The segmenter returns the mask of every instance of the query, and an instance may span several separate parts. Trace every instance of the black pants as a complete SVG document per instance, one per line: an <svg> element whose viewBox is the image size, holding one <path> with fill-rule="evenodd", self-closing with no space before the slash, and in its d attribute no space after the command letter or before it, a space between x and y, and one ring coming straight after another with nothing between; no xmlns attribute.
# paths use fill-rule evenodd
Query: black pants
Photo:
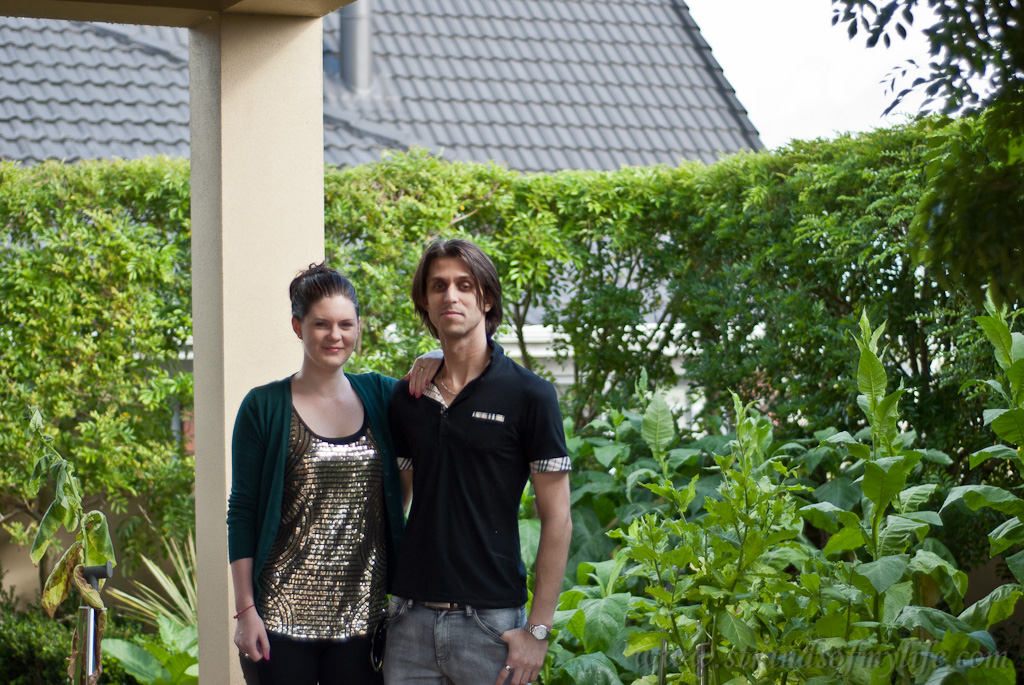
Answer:
<svg viewBox="0 0 1024 685"><path fill-rule="evenodd" d="M371 663L371 641L369 637L354 637L343 641L327 640L308 640L296 639L274 633L268 633L270 644L270 659L254 662L240 655L243 675L247 685L383 685L382 673L374 672Z"/></svg>

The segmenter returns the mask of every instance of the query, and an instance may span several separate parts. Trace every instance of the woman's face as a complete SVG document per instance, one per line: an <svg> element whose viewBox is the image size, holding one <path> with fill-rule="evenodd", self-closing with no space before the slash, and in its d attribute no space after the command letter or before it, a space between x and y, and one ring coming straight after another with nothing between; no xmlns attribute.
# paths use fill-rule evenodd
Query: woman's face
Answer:
<svg viewBox="0 0 1024 685"><path fill-rule="evenodd" d="M360 327L354 304L342 294L324 298L311 305L303 319L292 318L293 329L302 341L305 357L304 362L330 370L341 368L352 354L358 338Z"/></svg>

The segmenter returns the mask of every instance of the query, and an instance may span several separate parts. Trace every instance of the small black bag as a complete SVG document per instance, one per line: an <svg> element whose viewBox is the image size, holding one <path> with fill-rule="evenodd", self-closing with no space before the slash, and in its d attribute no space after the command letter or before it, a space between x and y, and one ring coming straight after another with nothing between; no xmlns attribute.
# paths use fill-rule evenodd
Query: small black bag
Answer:
<svg viewBox="0 0 1024 685"><path fill-rule="evenodd" d="M373 631L371 638L371 664L375 672L379 672L382 668L384 660L384 655L386 643L386 619L380 621Z"/></svg>

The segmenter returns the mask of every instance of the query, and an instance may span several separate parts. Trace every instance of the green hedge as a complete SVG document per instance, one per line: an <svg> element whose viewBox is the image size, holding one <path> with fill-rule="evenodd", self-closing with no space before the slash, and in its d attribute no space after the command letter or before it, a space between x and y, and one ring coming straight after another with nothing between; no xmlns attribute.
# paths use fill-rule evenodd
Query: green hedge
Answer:
<svg viewBox="0 0 1024 685"><path fill-rule="evenodd" d="M509 330L518 334L529 320L553 326L560 354L573 357L574 382L565 395L566 412L582 427L601 407L627 397L642 366L660 386L676 382L675 361L703 404L700 427L716 430L732 388L776 421L780 438L830 426L855 430L862 424L848 383L839 382L854 357L846 335L862 310L888 323L893 343L882 357L891 378L909 388L905 415L932 447L949 452L956 462L984 443L979 400L959 393L963 379L986 376L992 363L966 330L975 307L910 262L907 231L922 191L926 153L935 132L928 121L831 141L796 142L780 151L733 155L709 167L700 164L525 176L492 164L449 163L419 151L388 156L378 163L325 171L325 227L329 260L354 277L366 312L364 347L352 364L394 373L433 343L419 327L407 295L410 276L424 242L436 235L469 235L492 254L505 283ZM178 356L191 330L188 163L179 160L149 159L30 167L0 164L0 389L0 483L23 483L34 458L23 446L23 408L36 403L61 431L61 451L74 457L87 491L104 493L118 508L128 495L144 495L165 534L190 515L191 459L171 427L173 411L191 408L192 379L178 368ZM33 508L18 485L0 486L1 511ZM122 545L143 538L129 529Z"/></svg>
<svg viewBox="0 0 1024 685"><path fill-rule="evenodd" d="M191 331L189 192L188 164L180 160L154 159L130 162L47 163L23 169L10 164L0 165L0 366L0 509L6 516L21 512L29 521L40 519L49 501L45 492L34 499L24 485L36 460L35 446L26 447L26 408L38 405L47 424L58 427L57 450L73 459L85 492L104 497L112 511L123 511L130 496L145 501L148 515L167 533L186 530L193 520L191 493L194 467L180 435L172 431L174 411L191 409L192 376L181 372L179 356ZM135 516L121 533L122 554L155 539Z"/></svg>
<svg viewBox="0 0 1024 685"><path fill-rule="evenodd" d="M830 426L856 430L863 420L849 409L856 406L852 391L839 377L855 358L846 335L864 308L874 320L888 320L893 342L883 359L894 381L914 389L905 413L930 444L959 460L984 442L978 400L960 393L961 381L987 373L991 363L968 331L969 318L979 311L964 295L946 290L909 260L908 229L923 189L925 154L935 133L928 121L831 141L796 142L780 151L734 155L716 164L522 176L493 165L445 163L420 152L390 156L378 163L326 173L327 240L331 260L353 274L364 298L370 323L360 364L380 369L402 368L424 345L408 300L408 281L422 244L435 235L466 235L481 242L495 258L507 287L512 332L531 317L554 326L561 354L572 356L575 377L564 400L577 428L588 422L603 404L627 397L641 366L660 384L676 382L673 357L703 402L702 426L714 429L733 388L777 420L781 437Z"/></svg>

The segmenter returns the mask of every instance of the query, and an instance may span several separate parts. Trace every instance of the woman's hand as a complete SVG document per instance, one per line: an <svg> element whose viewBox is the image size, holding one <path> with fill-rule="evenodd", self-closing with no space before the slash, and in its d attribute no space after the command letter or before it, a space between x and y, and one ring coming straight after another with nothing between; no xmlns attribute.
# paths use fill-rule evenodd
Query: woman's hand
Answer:
<svg viewBox="0 0 1024 685"><path fill-rule="evenodd" d="M422 355L415 360L412 368L404 378L409 381L409 394L419 399L443 362L443 352L439 350L433 350Z"/></svg>
<svg viewBox="0 0 1024 685"><path fill-rule="evenodd" d="M238 616L234 639L235 644L242 656L256 662L264 658L269 660L270 654L270 648L268 636L263 622L256 609L252 608Z"/></svg>

